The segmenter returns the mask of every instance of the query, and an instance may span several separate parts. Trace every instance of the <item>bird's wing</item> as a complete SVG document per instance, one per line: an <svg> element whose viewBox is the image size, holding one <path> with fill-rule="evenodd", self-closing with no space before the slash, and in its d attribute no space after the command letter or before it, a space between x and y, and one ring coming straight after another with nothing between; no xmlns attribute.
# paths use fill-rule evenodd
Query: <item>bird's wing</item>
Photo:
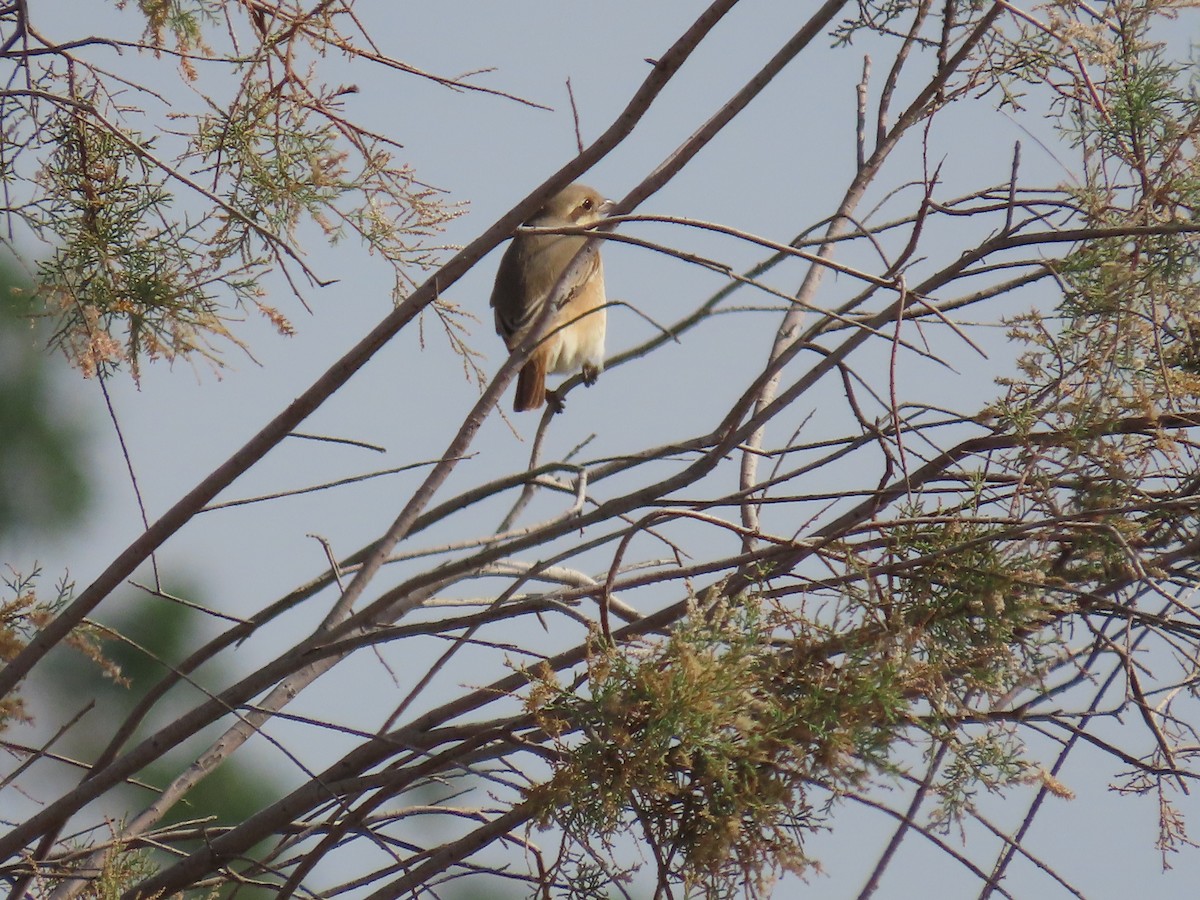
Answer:
<svg viewBox="0 0 1200 900"><path fill-rule="evenodd" d="M505 340L510 349L523 337L526 330L536 321L549 294L584 242L583 238L573 237L531 235L514 239L501 260L490 302L494 309L496 330ZM594 253L583 271L570 287L570 294L591 277L599 263L599 253Z"/></svg>

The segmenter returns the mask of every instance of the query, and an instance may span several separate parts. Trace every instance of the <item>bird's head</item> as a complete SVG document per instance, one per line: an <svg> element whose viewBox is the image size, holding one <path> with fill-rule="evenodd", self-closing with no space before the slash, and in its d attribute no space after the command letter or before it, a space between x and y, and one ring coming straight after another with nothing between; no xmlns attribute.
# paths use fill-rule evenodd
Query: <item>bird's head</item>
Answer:
<svg viewBox="0 0 1200 900"><path fill-rule="evenodd" d="M550 198L542 208L526 224L537 227L588 226L602 219L613 207L613 201L605 199L597 190L582 184L572 184Z"/></svg>

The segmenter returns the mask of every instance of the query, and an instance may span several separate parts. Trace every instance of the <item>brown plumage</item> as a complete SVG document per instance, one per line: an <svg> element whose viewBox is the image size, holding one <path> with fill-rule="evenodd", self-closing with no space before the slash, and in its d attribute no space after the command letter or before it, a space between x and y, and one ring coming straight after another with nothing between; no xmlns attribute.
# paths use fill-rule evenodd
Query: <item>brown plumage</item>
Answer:
<svg viewBox="0 0 1200 900"><path fill-rule="evenodd" d="M581 370L586 384L593 384L603 368L606 319L606 303L601 258L597 252L578 282L570 288L567 303L552 316L547 335L533 351L518 376L514 408L518 411L541 408L548 395L558 409L562 402L544 385L547 373L563 374ZM496 328L511 352L518 345L536 322L551 291L588 238L581 235L543 235L516 234L501 260L491 298ZM597 190L575 183L554 196L524 224L531 227L587 226L601 220L612 206Z"/></svg>

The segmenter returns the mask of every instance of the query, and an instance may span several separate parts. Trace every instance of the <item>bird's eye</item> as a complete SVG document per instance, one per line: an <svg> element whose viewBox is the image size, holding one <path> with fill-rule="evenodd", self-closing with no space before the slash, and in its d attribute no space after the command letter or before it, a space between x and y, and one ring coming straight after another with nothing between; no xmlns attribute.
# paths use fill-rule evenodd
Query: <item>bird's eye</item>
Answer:
<svg viewBox="0 0 1200 900"><path fill-rule="evenodd" d="M594 206L594 202L592 198L588 198L583 201L582 202L581 206L583 210L588 211L592 210Z"/></svg>

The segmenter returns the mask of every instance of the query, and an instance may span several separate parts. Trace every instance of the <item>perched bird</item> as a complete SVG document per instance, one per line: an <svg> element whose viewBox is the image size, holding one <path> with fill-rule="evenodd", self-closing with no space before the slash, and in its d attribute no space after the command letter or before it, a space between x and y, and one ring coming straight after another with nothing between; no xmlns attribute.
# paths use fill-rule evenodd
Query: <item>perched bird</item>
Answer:
<svg viewBox="0 0 1200 900"><path fill-rule="evenodd" d="M606 319L606 300L601 259L596 252L579 280L568 288L566 305L552 314L547 335L533 351L518 375L514 407L518 411L540 408L549 396L552 406L561 411L561 400L544 386L547 373L565 374L581 370L586 384L593 385L603 368ZM510 351L519 345L538 318L549 295L587 239L585 235L516 234L500 262L490 302L494 310L496 330ZM544 228L591 225L605 216L613 204L592 188L575 183L548 200L540 210L525 222L526 226Z"/></svg>

